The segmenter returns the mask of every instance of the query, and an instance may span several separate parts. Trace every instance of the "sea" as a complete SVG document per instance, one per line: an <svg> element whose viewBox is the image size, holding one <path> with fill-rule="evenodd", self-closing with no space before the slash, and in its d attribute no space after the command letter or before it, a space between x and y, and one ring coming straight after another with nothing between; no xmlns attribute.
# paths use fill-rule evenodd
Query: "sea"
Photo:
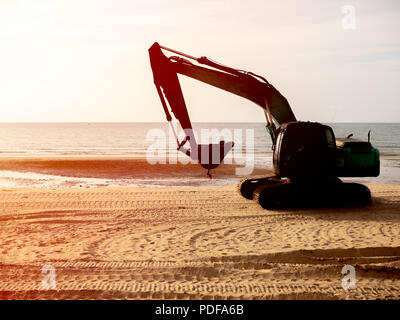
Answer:
<svg viewBox="0 0 400 320"><path fill-rule="evenodd" d="M98 157L141 158L149 160L168 161L172 151L176 151L176 139L171 128L167 123L141 123L0 123L0 157ZM0 170L0 187L71 187L122 186L192 186L229 185L237 182L240 178L218 179L201 178L193 179L175 178L173 172L162 181L151 179L106 179L60 176L30 172L20 172L9 170ZM264 168L272 170L272 143L264 123L193 123L195 136L204 144L210 136L223 137L225 141L235 141L235 146L225 160L240 163L251 158L256 168ZM370 142L380 151L381 163L381 172L379 177L351 178L342 180L376 184L400 184L400 123L326 123L334 129L335 137L346 137L351 134L353 138L367 140L370 131ZM172 125L179 139L184 134L176 124ZM178 162L187 156L183 154L178 156Z"/></svg>

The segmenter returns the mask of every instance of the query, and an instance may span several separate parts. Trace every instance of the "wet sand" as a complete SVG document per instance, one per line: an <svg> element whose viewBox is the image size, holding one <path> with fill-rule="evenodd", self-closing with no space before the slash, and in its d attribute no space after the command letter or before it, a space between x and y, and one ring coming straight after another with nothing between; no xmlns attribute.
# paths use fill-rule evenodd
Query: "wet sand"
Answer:
<svg viewBox="0 0 400 320"><path fill-rule="evenodd" d="M108 157L97 156L89 157L76 157L67 156L63 157L0 157L0 170L7 170L21 172L30 172L53 175L72 177L100 178L113 179L133 178L142 179L151 177L152 179L157 178L163 179L168 178L197 178L206 176L207 170L197 164L176 162L177 163L159 163L151 164L144 158ZM214 178L226 178L241 177L237 174L236 169L243 169L246 165L230 164L223 163L216 169L211 171ZM271 171L265 169L255 168L250 175L272 175Z"/></svg>
<svg viewBox="0 0 400 320"><path fill-rule="evenodd" d="M234 186L185 188L136 188L132 187L51 189L39 188L24 188L0 189L0 298L5 299L400 299L400 185L369 185L373 195L373 205L361 208L264 211L257 203L242 198ZM356 271L356 289L343 290L341 271L344 265L353 265ZM41 283L45 276L42 272L43 265L52 265L55 270L55 289L46 290Z"/></svg>

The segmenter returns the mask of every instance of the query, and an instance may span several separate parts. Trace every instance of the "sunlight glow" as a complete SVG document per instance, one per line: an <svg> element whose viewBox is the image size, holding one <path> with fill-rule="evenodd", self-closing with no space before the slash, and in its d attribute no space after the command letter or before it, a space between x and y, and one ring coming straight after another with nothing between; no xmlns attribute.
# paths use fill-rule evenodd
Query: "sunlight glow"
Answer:
<svg viewBox="0 0 400 320"><path fill-rule="evenodd" d="M342 25L341 1L310 1L311 7L295 2L289 6L271 1L257 0L246 3L242 1L207 1L201 2L177 0L170 1L150 0L146 2L117 0L1 0L0 5L0 121L163 121L164 117L154 88L147 50L155 40L169 47L198 56L204 55L230 66L244 69L263 75L286 96L299 119L322 121L400 121L398 88L400 61L400 6L393 2L380 6L372 1L352 1L357 9L357 29L344 31ZM261 112L250 103L184 80L184 93L194 121L263 121ZM375 108L384 98L385 112ZM212 120L203 109L214 110ZM245 103L249 104L245 113L240 113Z"/></svg>

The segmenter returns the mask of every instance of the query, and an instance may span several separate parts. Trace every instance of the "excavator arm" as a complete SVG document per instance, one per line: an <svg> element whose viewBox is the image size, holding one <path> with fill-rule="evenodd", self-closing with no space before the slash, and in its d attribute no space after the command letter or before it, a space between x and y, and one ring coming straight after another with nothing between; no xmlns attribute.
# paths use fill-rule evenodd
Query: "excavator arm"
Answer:
<svg viewBox="0 0 400 320"><path fill-rule="evenodd" d="M286 122L297 121L286 98L264 78L253 73L235 69L214 62L205 57L197 58L166 47L161 46L155 42L149 49L150 60L154 78L154 82L161 100L167 119L170 122L172 118L169 112L167 101L173 113L186 133L186 138L181 142L177 141L178 145L178 150L183 151L193 159L200 159L201 150L205 150L204 146L198 145L193 135L189 135L192 130L192 126L178 78L178 74L184 75L245 98L253 102L265 110L267 123L271 137L274 143L276 132L276 126ZM220 164L215 162L222 162L223 158L233 145L227 144L221 141L220 148L225 148L220 152L221 157L217 161L213 158L213 163L217 165ZM162 49L178 54L174 56L168 57L164 55L161 49ZM200 64L203 64L211 68L204 67L194 64L185 58L193 60ZM190 150L182 149L186 142L190 142ZM207 158L211 158L211 152L215 146L209 145L208 148L210 153ZM205 160L200 163L204 166Z"/></svg>

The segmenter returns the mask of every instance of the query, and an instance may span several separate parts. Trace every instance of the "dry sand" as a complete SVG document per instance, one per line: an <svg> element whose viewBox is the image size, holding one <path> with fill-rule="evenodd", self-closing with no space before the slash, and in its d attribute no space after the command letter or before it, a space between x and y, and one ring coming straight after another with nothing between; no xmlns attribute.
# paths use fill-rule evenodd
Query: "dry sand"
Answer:
<svg viewBox="0 0 400 320"><path fill-rule="evenodd" d="M400 293L400 185L370 185L373 195L373 203L370 207L342 209L323 209L280 211L265 211L254 202L241 198L235 186L192 188L132 188L128 187L85 189L0 189L0 298L17 299L228 299L399 299ZM356 268L356 289L347 291L342 288L342 267L348 264ZM41 269L45 264L55 267L56 290L43 290Z"/></svg>

